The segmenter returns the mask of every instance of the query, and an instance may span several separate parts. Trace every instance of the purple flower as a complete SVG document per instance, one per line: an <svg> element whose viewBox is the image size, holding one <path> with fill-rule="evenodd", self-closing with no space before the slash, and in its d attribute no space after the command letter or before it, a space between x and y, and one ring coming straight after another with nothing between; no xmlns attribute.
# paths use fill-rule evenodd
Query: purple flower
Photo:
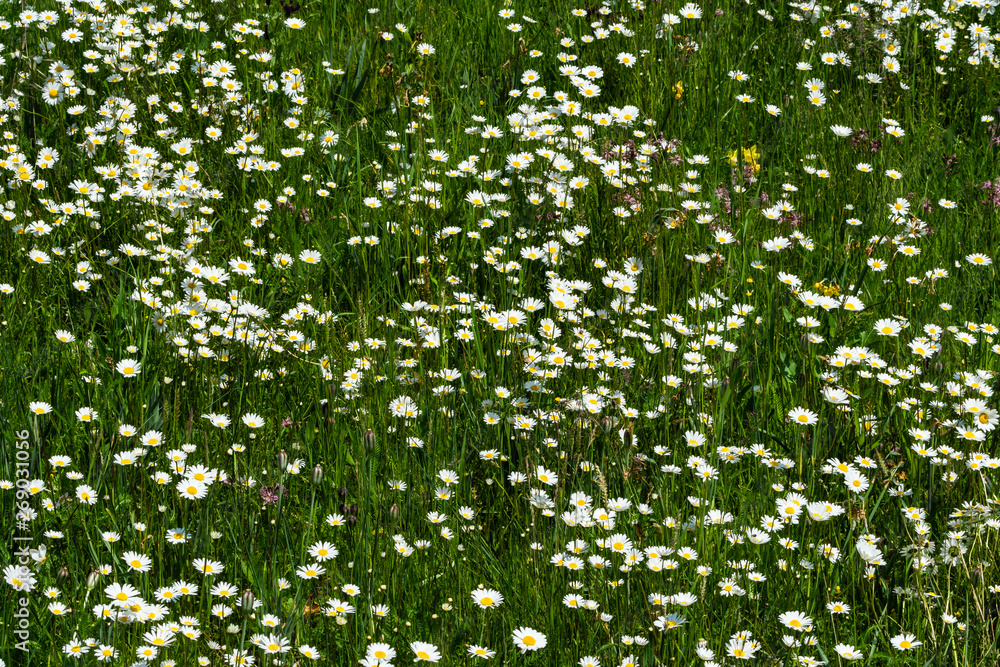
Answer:
<svg viewBox="0 0 1000 667"><path fill-rule="evenodd" d="M720 203L725 213L731 213L731 201L728 189L722 185L719 185L716 189L716 196L720 201Z"/></svg>
<svg viewBox="0 0 1000 667"><path fill-rule="evenodd" d="M991 205L994 207L1000 207L1000 178L996 181L987 181L981 184L981 189L987 192L986 199L980 201L981 203Z"/></svg>
<svg viewBox="0 0 1000 667"><path fill-rule="evenodd" d="M259 492L263 502L264 507L277 502L279 498L279 492L283 495L287 489L279 483L276 483L270 487L266 486L261 486Z"/></svg>

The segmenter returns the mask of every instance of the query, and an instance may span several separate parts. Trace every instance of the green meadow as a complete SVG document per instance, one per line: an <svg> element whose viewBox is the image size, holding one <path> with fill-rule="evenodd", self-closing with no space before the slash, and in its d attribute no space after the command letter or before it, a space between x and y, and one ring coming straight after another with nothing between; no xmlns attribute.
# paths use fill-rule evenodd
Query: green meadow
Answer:
<svg viewBox="0 0 1000 667"><path fill-rule="evenodd" d="M92 0L0 4L0 480L0 644L0 667L107 664L113 666L489 665L583 667L846 666L988 666L1000 663L998 436L1000 185L1000 39L995 0L682 3L678 0L555 2Z"/></svg>

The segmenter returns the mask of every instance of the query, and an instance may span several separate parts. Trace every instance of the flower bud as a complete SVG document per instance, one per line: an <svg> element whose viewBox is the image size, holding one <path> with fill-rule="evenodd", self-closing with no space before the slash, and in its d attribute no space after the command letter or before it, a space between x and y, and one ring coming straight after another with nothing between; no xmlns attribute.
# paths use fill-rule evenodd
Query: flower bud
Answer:
<svg viewBox="0 0 1000 667"><path fill-rule="evenodd" d="M612 418L605 416L601 421L601 426L605 434L610 434L613 428L614 424Z"/></svg>
<svg viewBox="0 0 1000 667"><path fill-rule="evenodd" d="M395 502L389 508L390 517L394 520L398 520L400 512L399 507Z"/></svg>
<svg viewBox="0 0 1000 667"><path fill-rule="evenodd" d="M251 589L247 589L243 594L241 600L241 606L245 613L250 613L253 611L255 602L255 597Z"/></svg>
<svg viewBox="0 0 1000 667"><path fill-rule="evenodd" d="M349 511L352 515L356 517L358 514L358 505L356 504L352 504L349 509Z"/></svg>
<svg viewBox="0 0 1000 667"><path fill-rule="evenodd" d="M363 440L364 446L366 451L371 452L373 451L376 443L376 437L374 431L369 429L364 432Z"/></svg>
<svg viewBox="0 0 1000 667"><path fill-rule="evenodd" d="M338 488L337 492L338 496L342 499L345 499L348 493L348 489L347 488L342 486Z"/></svg>
<svg viewBox="0 0 1000 667"><path fill-rule="evenodd" d="M100 575L99 571L92 571L88 576L86 581L86 585L88 590L92 590L96 585L99 579Z"/></svg>
<svg viewBox="0 0 1000 667"><path fill-rule="evenodd" d="M357 521L357 517L353 515L349 515L346 520L349 527L353 527L356 523Z"/></svg>
<svg viewBox="0 0 1000 667"><path fill-rule="evenodd" d="M64 566L58 571L57 576L57 581L62 582L69 578L70 574L69 568Z"/></svg>
<svg viewBox="0 0 1000 667"><path fill-rule="evenodd" d="M317 464L314 468L312 474L312 481L314 485L318 485L322 482L323 476L324 471L321 465Z"/></svg>
<svg viewBox="0 0 1000 667"><path fill-rule="evenodd" d="M277 456L276 464L279 470L283 471L287 468L288 462L288 455L285 450L281 450Z"/></svg>

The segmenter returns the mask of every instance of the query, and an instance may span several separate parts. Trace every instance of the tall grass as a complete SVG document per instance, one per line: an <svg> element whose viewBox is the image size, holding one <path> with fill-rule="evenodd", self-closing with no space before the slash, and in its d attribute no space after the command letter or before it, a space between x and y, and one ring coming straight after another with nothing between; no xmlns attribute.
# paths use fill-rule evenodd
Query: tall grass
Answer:
<svg viewBox="0 0 1000 667"><path fill-rule="evenodd" d="M0 433L0 505L18 541L2 543L0 659L13 666L103 660L116 664L385 664L414 661L603 665L740 664L992 665L998 661L996 548L997 296L1000 112L992 7L885 4L477 3L106 3L3 6L4 214L12 233L0 235ZM20 599L31 607L28 635L17 635Z"/></svg>

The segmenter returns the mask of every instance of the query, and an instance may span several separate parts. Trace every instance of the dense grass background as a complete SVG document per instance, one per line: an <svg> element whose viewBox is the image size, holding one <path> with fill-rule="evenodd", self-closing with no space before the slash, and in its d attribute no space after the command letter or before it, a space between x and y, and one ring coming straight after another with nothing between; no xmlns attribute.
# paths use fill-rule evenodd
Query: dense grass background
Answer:
<svg viewBox="0 0 1000 667"><path fill-rule="evenodd" d="M997 289L1000 117L994 13L966 2L932 9L906 3L814 6L724 2L693 8L679 4L304 3L177 3L6 4L2 11L6 234L0 234L0 422L3 523L32 538L30 592L16 592L10 568L0 589L0 658L12 665L91 661L113 646L113 664L134 664L162 633L152 664L304 663L303 644L329 664L356 664L384 641L409 663L427 641L448 664L477 661L468 647L488 647L499 661L545 664L734 664L750 655L763 664L911 664L994 664L997 659L996 450ZM12 612L24 594L33 609L29 652L16 651ZM16 453L21 431L29 432L31 493L18 499ZM317 579L297 576L318 541L340 551ZM109 606L105 588L130 583L141 598L128 613ZM180 497L177 484L197 474L216 480L197 501ZM523 626L545 635L547 647L526 653L511 638ZM503 594L499 608L481 608L472 593L481 586ZM809 630L795 631L780 616L796 610L812 617ZM573 81L566 66L601 68L601 76ZM126 550L151 558L148 572L132 571ZM225 571L204 577L195 558L217 560ZM242 168L255 149L277 168ZM413 419L393 414L399 397L412 398ZM803 406L817 423L794 424L788 412ZM825 103L811 103L807 82L820 80ZM15 564L17 543L5 542L0 563ZM507 167L510 155L534 157L523 171ZM910 650L891 643L903 633L923 643ZM142 364L132 377L115 368L125 359ZM573 308L554 303L559 291L579 297ZM589 521L570 513L584 493ZM855 494L844 483L860 475L869 486ZM195 595L178 597L178 582L200 587ZM754 534L770 516L778 530ZM35 514L15 518L23 499ZM98 502L80 500L84 483Z"/></svg>

